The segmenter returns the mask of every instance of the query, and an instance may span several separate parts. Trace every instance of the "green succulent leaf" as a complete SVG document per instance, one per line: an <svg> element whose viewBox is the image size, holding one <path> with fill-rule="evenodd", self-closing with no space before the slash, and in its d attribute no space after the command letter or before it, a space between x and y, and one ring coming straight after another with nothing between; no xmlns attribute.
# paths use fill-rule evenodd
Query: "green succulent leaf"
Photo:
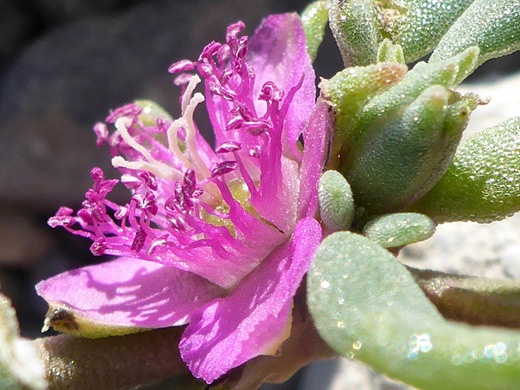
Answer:
<svg viewBox="0 0 520 390"><path fill-rule="evenodd" d="M386 250L367 238L350 232L337 232L327 237L318 248L308 276L308 305L320 335L334 350L344 356L361 360L383 373L424 390L516 390L520 381L520 332L488 327L477 327L445 320L426 297L409 272Z"/></svg>
<svg viewBox="0 0 520 390"><path fill-rule="evenodd" d="M394 43L402 46L404 57L407 63L417 60L431 52L435 47L449 28L474 0L385 0L375 0L377 7L383 35Z"/></svg>
<svg viewBox="0 0 520 390"><path fill-rule="evenodd" d="M377 216L373 218L363 227L363 235L385 248L390 248L399 247L425 240L432 236L435 231L436 225L434 221L425 215L416 213L395 213Z"/></svg>
<svg viewBox="0 0 520 390"><path fill-rule="evenodd" d="M399 44L393 44L390 40L385 38L380 44L378 49L377 60L378 63L390 62L391 63L405 64L405 61L402 48Z"/></svg>
<svg viewBox="0 0 520 390"><path fill-rule="evenodd" d="M378 47L382 37L380 30L376 6L372 0L332 0L329 14L330 26L342 56L345 67L354 66L367 65L376 63Z"/></svg>
<svg viewBox="0 0 520 390"><path fill-rule="evenodd" d="M445 318L464 322L476 325L488 325L520 329L520 280L498 280L451 274L447 274L430 270L423 270L408 268L431 302L433 302Z"/></svg>
<svg viewBox="0 0 520 390"><path fill-rule="evenodd" d="M47 388L47 384L43 362L39 357L36 350L29 340L22 339L19 334L19 330L15 312L11 305L10 301L0 293L0 390L43 390Z"/></svg>
<svg viewBox="0 0 520 390"><path fill-rule="evenodd" d="M302 11L301 18L305 33L307 44L307 50L313 62L316 57L319 47L323 40L325 32L325 28L328 22L330 0L319 0L311 3Z"/></svg>
<svg viewBox="0 0 520 390"><path fill-rule="evenodd" d="M332 231L346 230L350 228L355 214L355 207L352 192L349 184L342 174L333 170L324 172L320 179L318 193L321 219L327 228Z"/></svg>
<svg viewBox="0 0 520 390"><path fill-rule="evenodd" d="M426 89L408 106L402 108L365 130L355 141L341 168L341 172L345 175L352 187L357 204L363 206L371 213L375 214L397 211L414 202L436 183L448 168L467 123L470 109L460 95L437 84ZM466 110L463 114L457 115L462 107Z"/></svg>
<svg viewBox="0 0 520 390"><path fill-rule="evenodd" d="M487 223L502 219L520 210L520 117L516 117L475 135L462 143L456 153L452 163L447 171L433 188L414 205L410 209L427 215L439 222L462 221L474 221L482 223Z"/></svg>
<svg viewBox="0 0 520 390"><path fill-rule="evenodd" d="M385 91L400 81L407 71L406 66L393 63L384 63L362 67L354 67L348 68L338 73L329 80L323 81L320 85L324 100L331 105L336 117L335 134L331 151L330 166L337 164L342 149L346 149L350 143L350 138L356 129L359 114L370 99L377 94Z"/></svg>
<svg viewBox="0 0 520 390"><path fill-rule="evenodd" d="M475 0L451 27L440 41L431 57L430 62L442 60L455 55L472 46L478 46L480 50L479 65L492 58L499 57L520 49L520 9L518 0Z"/></svg>

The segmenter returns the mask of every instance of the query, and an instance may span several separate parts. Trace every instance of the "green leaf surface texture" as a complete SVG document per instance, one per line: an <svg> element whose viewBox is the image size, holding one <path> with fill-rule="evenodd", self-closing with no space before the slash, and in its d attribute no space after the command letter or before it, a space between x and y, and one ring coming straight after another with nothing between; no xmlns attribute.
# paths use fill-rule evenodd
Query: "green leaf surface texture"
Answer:
<svg viewBox="0 0 520 390"><path fill-rule="evenodd" d="M358 359L387 375L424 390L516 390L520 381L520 332L488 327L477 327L445 320L425 295L406 268L397 261L395 257L383 248L367 238L351 232L337 232L327 237L319 247L308 275L308 300L309 308L319 333L334 350L344 356Z"/></svg>
<svg viewBox="0 0 520 390"><path fill-rule="evenodd" d="M345 67L354 66L360 66L372 64L377 61L377 53L379 44L382 39L381 35L376 7L372 0L356 0L342 1L332 0L329 14L330 26L342 56Z"/></svg>
<svg viewBox="0 0 520 390"><path fill-rule="evenodd" d="M385 248L390 248L403 246L425 240L432 236L435 231L436 226L435 222L425 215L416 213L393 213L375 217L366 224L363 229L363 235Z"/></svg>
<svg viewBox="0 0 520 390"><path fill-rule="evenodd" d="M431 57L430 63L451 57L471 46L478 46L480 50L479 65L490 59L512 53L520 48L520 3L516 0L475 0L451 27L441 40Z"/></svg>
<svg viewBox="0 0 520 390"><path fill-rule="evenodd" d="M401 45L407 63L420 59L432 51L449 28L474 0L376 0L377 7L384 37L391 39L395 43Z"/></svg>
<svg viewBox="0 0 520 390"><path fill-rule="evenodd" d="M327 0L319 0L311 3L305 8L301 15L301 19L303 24L307 43L307 50L313 62L316 57L319 47L323 40L326 26L328 22L329 14L329 6L330 2Z"/></svg>
<svg viewBox="0 0 520 390"><path fill-rule="evenodd" d="M520 116L506 121L499 125L478 133L461 144L448 170L435 186L410 209L427 215L439 222L462 221L473 221L483 223L487 223L502 219L511 215L520 210Z"/></svg>

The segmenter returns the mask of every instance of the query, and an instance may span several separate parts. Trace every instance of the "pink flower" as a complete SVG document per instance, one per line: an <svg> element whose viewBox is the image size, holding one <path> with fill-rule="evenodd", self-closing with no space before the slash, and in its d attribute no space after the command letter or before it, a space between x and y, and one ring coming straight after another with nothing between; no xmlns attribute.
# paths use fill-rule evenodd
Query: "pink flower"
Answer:
<svg viewBox="0 0 520 390"><path fill-rule="evenodd" d="M63 273L37 284L37 292L54 306L68 309L79 318L111 328L158 328L188 324L179 346L183 358L194 375L211 383L230 370L259 355L274 354L290 333L292 300L310 264L313 254L321 240L321 226L314 218L317 206L317 184L327 152L329 131L327 106L319 100L316 105L315 75L307 52L303 27L296 13L267 17L251 39L240 34L245 25L238 23L228 27L225 44L213 42L206 46L197 62L181 61L169 67L170 73L180 73L175 82L184 89L181 105L181 117L173 122L161 117L152 125L143 120L142 109L133 103L112 112L105 122L115 125L116 131L110 136L105 124L95 125L99 146L106 141L112 147L113 165L122 171L121 181L132 193L130 202L121 207L106 198L118 180L106 180L99 167L92 170L94 185L87 193L82 209L75 214L69 208L61 208L48 224L92 239L91 253L119 256L116 260ZM214 130L216 146L214 151L201 136L193 120L194 109L204 101ZM194 92L200 77L184 73L196 70L204 82L205 95Z"/></svg>

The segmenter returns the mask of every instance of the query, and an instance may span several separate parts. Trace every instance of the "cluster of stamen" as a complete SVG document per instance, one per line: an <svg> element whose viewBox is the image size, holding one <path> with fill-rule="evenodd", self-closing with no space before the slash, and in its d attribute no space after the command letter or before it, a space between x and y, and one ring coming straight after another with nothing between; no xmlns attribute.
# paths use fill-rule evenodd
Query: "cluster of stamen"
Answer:
<svg viewBox="0 0 520 390"><path fill-rule="evenodd" d="M61 226L75 234L90 238L93 242L91 250L94 255L107 254L134 257L169 264L205 275L200 257L204 250L212 252L212 258L220 258L223 271L234 268L248 273L251 263L247 257L258 255L252 247L259 229L273 230L250 206L241 204L228 186L231 181L243 183L252 205L265 199L275 203L283 180L281 169L283 119L293 95L300 88L301 84L286 92L278 88L273 81L262 86L259 96L253 97L255 74L246 61L248 37L239 35L244 26L241 22L228 28L225 44L214 42L205 47L197 63L185 60L172 64L168 71L178 74L175 83L182 86L181 117L176 120L157 118L154 126L142 122L142 108L135 104L130 104L113 111L106 119L106 123L115 125L116 131L110 135L106 124L98 123L94 128L99 146L106 142L111 149L113 166L124 172L120 182L132 191L131 200L123 206L108 200L107 196L119 181L106 179L99 167L92 170L93 186L87 193L81 208L74 217L72 209L62 207L49 223L52 227ZM193 93L200 77L184 73L196 69L205 82L206 104L217 140L215 151L200 148L201 140L193 119L193 111L205 98L201 93ZM215 224L209 216L231 221L234 227L232 232L222 224ZM265 114L258 115L255 99L266 102ZM235 283L232 276L218 284L226 286ZM278 240L284 238L278 229L277 234ZM196 266L190 262L190 258L197 259Z"/></svg>

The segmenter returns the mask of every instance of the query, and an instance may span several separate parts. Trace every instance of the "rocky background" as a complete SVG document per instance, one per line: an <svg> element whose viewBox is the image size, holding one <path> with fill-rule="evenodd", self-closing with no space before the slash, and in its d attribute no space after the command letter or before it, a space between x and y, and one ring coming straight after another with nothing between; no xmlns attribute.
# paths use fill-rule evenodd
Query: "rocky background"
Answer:
<svg viewBox="0 0 520 390"><path fill-rule="evenodd" d="M196 59L204 45L213 40L223 39L226 26L240 19L247 23L250 33L264 16L274 12L301 11L306 4L305 0L189 0L0 0L0 284L2 292L11 298L17 310L24 337L38 337L46 308L44 302L35 295L33 287L38 281L64 270L104 260L90 256L90 243L59 230L53 232L45 222L62 204L77 209L91 183L89 172L92 166L99 166L115 178L116 174L110 167L107 150L96 148L92 125L105 117L109 110L137 98L154 99L176 116L179 96L166 69L171 63L182 58ZM441 226L434 239L403 251L403 260L416 266L500 277L520 277L520 223L518 218L491 225L455 224ZM267 389L395 390L403 387L370 372L358 363L336 361L311 365L285 385L264 387ZM474 129L498 123L499 119L520 114L520 79L511 79L496 85L495 80L519 69L519 56L511 56L501 60L490 61L472 76L470 82L488 82L478 87L484 96L495 96L490 106L479 108L478 117L470 127ZM330 33L316 61L317 75L330 78L342 66Z"/></svg>

